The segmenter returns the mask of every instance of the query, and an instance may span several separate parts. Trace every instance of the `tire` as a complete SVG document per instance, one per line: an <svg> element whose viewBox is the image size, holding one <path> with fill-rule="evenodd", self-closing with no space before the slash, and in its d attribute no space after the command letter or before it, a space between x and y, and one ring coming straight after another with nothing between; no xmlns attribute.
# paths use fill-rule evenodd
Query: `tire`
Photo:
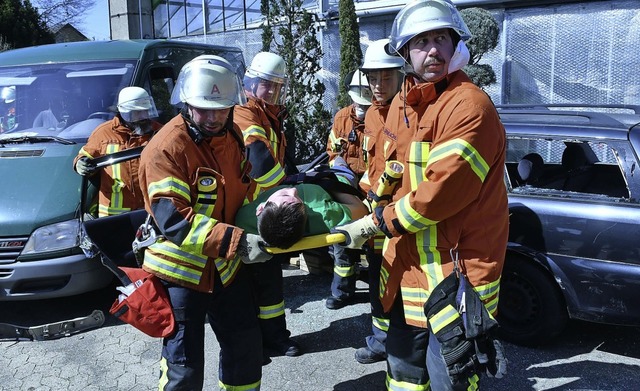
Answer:
<svg viewBox="0 0 640 391"><path fill-rule="evenodd" d="M564 298L559 288L549 273L530 259L508 253L501 280L499 305L497 319L500 325L498 331L500 338L506 341L525 346L533 346L549 343L563 331L569 319Z"/></svg>

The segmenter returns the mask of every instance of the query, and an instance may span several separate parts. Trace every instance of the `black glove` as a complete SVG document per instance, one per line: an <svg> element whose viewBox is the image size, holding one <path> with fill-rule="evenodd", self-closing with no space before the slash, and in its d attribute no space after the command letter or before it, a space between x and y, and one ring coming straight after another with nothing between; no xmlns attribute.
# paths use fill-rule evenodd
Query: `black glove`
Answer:
<svg viewBox="0 0 640 391"><path fill-rule="evenodd" d="M259 235L248 233L243 233L239 242L237 252L243 263L248 264L265 262L272 258L272 254L269 253L264 249L265 243Z"/></svg>
<svg viewBox="0 0 640 391"><path fill-rule="evenodd" d="M89 176L93 174L94 174L97 169L96 165L91 162L90 162L89 158L85 157L81 157L77 162L75 168L78 173L79 174L83 176Z"/></svg>

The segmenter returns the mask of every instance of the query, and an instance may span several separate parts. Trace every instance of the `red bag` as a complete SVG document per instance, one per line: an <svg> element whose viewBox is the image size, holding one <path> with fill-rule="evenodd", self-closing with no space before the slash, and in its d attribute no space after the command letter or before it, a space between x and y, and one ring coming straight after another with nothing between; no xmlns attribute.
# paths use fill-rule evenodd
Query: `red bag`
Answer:
<svg viewBox="0 0 640 391"><path fill-rule="evenodd" d="M115 300L109 312L123 321L152 337L167 337L173 334L176 326L175 319L167 292L159 278L139 268L120 267L133 283L134 289L128 296L123 295Z"/></svg>

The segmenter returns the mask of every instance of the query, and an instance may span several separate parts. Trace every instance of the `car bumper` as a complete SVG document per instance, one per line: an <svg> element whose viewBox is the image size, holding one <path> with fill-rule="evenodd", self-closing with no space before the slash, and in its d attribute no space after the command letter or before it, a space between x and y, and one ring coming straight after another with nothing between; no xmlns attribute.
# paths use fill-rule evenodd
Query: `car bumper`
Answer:
<svg viewBox="0 0 640 391"><path fill-rule="evenodd" d="M0 301L35 300L71 296L103 288L113 280L113 274L99 262L99 258L88 259L82 254L39 261L17 262L6 265L0 265Z"/></svg>

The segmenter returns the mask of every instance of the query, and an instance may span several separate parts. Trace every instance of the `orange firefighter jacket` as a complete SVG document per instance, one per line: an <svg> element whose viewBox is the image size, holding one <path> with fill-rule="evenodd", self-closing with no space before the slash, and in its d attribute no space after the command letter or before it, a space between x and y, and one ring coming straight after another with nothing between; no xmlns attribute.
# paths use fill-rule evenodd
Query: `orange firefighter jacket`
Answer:
<svg viewBox="0 0 640 391"><path fill-rule="evenodd" d="M138 180L139 159L135 159L105 167L98 173L100 180L98 215L100 217L115 215L144 207L143 199ZM111 120L99 125L91 134L87 142L80 150L73 163L74 170L77 162L81 157L96 158L123 150L146 145L152 137L152 133L140 136L134 135L121 121L117 116ZM160 123L154 122L153 131L157 131L161 127Z"/></svg>
<svg viewBox="0 0 640 391"><path fill-rule="evenodd" d="M381 300L386 312L390 309L400 289L402 295L404 312L407 324L427 328L423 306L434 287L454 270L452 258L458 258L462 270L481 297L490 313L496 313L500 279L505 255L508 232L508 212L506 188L504 182L504 167L506 144L505 130L489 97L472 83L463 71L456 71L440 82L414 85L412 81L405 82L404 90L393 99L382 136L389 146L385 149L385 158L399 160L405 164L404 174L391 202L383 211L383 225L393 238L385 240L384 258L381 274ZM405 104L409 127L405 124Z"/></svg>
<svg viewBox="0 0 640 391"><path fill-rule="evenodd" d="M363 132L365 127L364 122L357 117L355 113L355 108L353 104L338 111L334 117L333 125L329 135L326 150L329 156L329 160L330 164L337 156L341 156L346 162L350 169L360 178L364 173L366 169L366 162L362 147L364 136ZM353 134L350 141L348 135Z"/></svg>
<svg viewBox="0 0 640 391"><path fill-rule="evenodd" d="M234 127L235 137L230 130L222 135L198 140L189 129L183 117L179 114L163 127L144 149L140 161L140 184L144 191L145 209L153 216L155 224L164 238L147 248L144 258L143 269L161 278L201 292L213 292L215 276L217 272L225 286L232 282L242 262L237 254L238 243L243 230L232 225L236 214L247 194L254 190L255 184L249 177L241 133L238 127Z"/></svg>
<svg viewBox="0 0 640 391"><path fill-rule="evenodd" d="M234 107L234 121L241 129L247 149L248 158L251 165L251 176L258 184L256 190L260 192L278 185L285 179L285 163L286 139L283 127L283 117L287 115L284 106L267 104L263 100L249 97L247 104L242 106L238 105Z"/></svg>
<svg viewBox="0 0 640 391"><path fill-rule="evenodd" d="M384 140L378 141L381 137L390 106L388 101L381 103L373 98L372 104L366 112L365 121L363 145L363 153L367 162L367 169L360 180L359 185L363 192L376 191L379 177L384 171L385 165L384 152L383 148L384 144ZM381 254L384 240L384 234L380 233L370 240L370 245L377 254Z"/></svg>
<svg viewBox="0 0 640 391"><path fill-rule="evenodd" d="M374 188L379 176L384 172L385 162L383 151L384 140L377 142L381 135L384 128L390 105L387 102L381 103L374 99L365 116L362 147L364 160L367 162L366 170L361 179L359 184L361 188L365 193ZM376 155L381 157L377 160Z"/></svg>

